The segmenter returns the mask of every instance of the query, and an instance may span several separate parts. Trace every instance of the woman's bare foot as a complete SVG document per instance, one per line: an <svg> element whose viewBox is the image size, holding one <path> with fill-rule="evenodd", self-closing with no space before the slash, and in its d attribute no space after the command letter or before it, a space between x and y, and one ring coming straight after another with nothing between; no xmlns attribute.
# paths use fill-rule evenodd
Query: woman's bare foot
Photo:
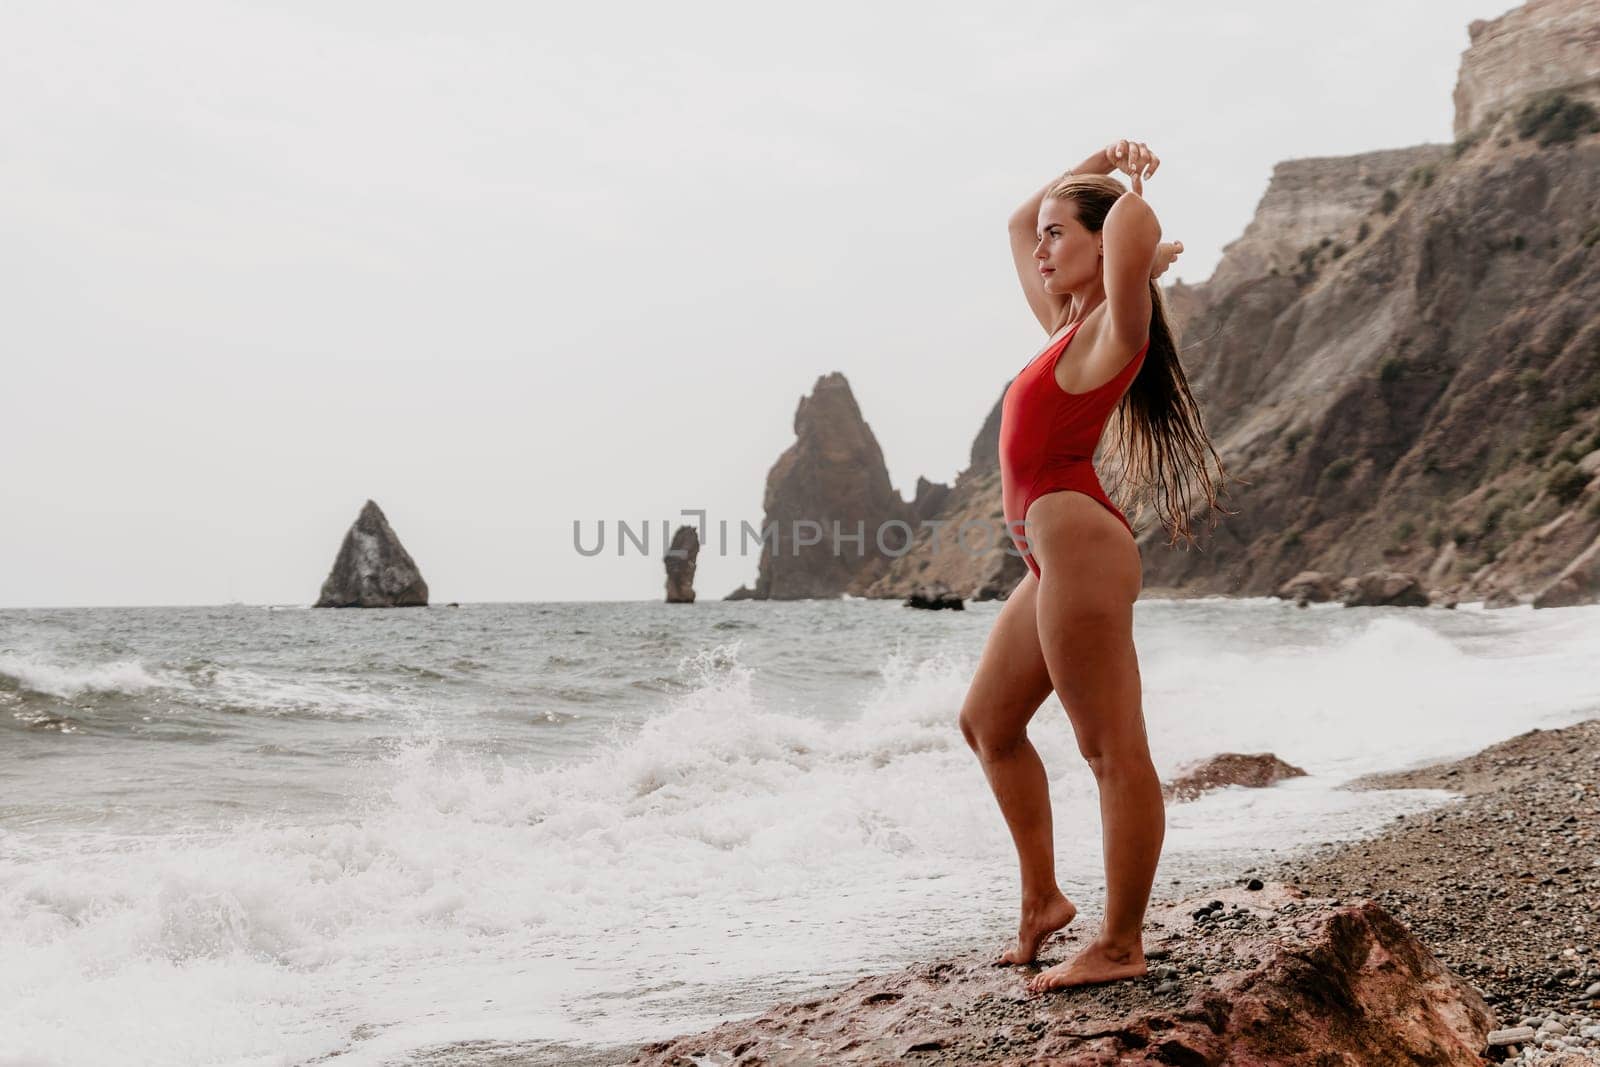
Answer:
<svg viewBox="0 0 1600 1067"><path fill-rule="evenodd" d="M1071 923L1077 913L1077 907L1059 890L1036 906L1024 906L1016 945L1003 953L994 961L996 965L1018 965L1030 963L1035 959L1039 948L1050 935Z"/></svg>
<svg viewBox="0 0 1600 1067"><path fill-rule="evenodd" d="M1096 939L1084 948L1069 961L1051 967L1028 980L1027 987L1031 993L1041 993L1053 989L1109 982L1144 975L1147 971L1142 945L1137 945L1129 949L1117 949Z"/></svg>

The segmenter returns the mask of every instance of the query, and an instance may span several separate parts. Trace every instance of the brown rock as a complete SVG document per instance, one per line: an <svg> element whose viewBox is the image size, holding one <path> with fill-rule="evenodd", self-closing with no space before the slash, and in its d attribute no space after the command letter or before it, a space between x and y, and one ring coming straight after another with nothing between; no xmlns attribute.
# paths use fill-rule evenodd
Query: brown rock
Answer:
<svg viewBox="0 0 1600 1067"><path fill-rule="evenodd" d="M948 499L952 488L944 483L934 483L919 475L917 482L915 494L911 507L911 512L916 519L930 518L938 513Z"/></svg>
<svg viewBox="0 0 1600 1067"><path fill-rule="evenodd" d="M1563 569L1556 579L1538 593L1533 602L1534 608L1573 606L1600 602L1600 536L1589 547Z"/></svg>
<svg viewBox="0 0 1600 1067"><path fill-rule="evenodd" d="M1257 788L1270 786L1284 779L1307 775L1305 771L1280 759L1271 753L1242 754L1236 753L1221 753L1186 771L1163 787L1164 796L1172 800L1190 800L1208 790L1234 785Z"/></svg>
<svg viewBox="0 0 1600 1067"><path fill-rule="evenodd" d="M323 585L315 607L353 607L370 608L427 606L428 588L410 555L400 542L378 505L368 500L345 536L331 571Z"/></svg>
<svg viewBox="0 0 1600 1067"><path fill-rule="evenodd" d="M693 585L699 547L698 532L694 526L684 525L675 530L671 543L664 557L666 574L666 603L692 603L696 600Z"/></svg>
<svg viewBox="0 0 1600 1067"><path fill-rule="evenodd" d="M1002 404L998 397L971 446L968 466L960 473L933 513L918 513L916 535L908 551L895 558L881 575L874 574L857 581L850 591L868 597L907 598L921 585L935 581L942 582L958 595L977 601L1005 599L1028 571L1005 531L998 458L998 438Z"/></svg>
<svg viewBox="0 0 1600 1067"><path fill-rule="evenodd" d="M1310 603L1326 602L1333 599L1337 590L1337 585L1333 577L1317 571L1302 571L1281 586L1275 594L1278 598L1295 601L1300 607Z"/></svg>
<svg viewBox="0 0 1600 1067"><path fill-rule="evenodd" d="M794 418L795 443L782 454L769 472L764 501L763 531L775 531L763 542L756 585L745 595L760 599L792 599L838 597L854 584L870 580L886 569L891 557L879 548L896 551L906 538L898 523L914 529L912 510L891 486L880 446L865 421L843 374L835 372L818 378L810 395L800 399ZM743 599L737 592L728 599Z"/></svg>
<svg viewBox="0 0 1600 1067"><path fill-rule="evenodd" d="M1484 599L1484 605L1486 609L1502 609L1520 606L1522 602L1515 593L1502 587L1495 587L1488 590Z"/></svg>
<svg viewBox="0 0 1600 1067"><path fill-rule="evenodd" d="M974 952L859 981L828 997L773 1009L757 1018L725 1024L702 1034L651 1044L630 1062L641 1067L697 1062L746 1062L773 1065L915 1063L1054 1063L1103 1067L1128 1064L1267 1064L1302 1067L1331 1063L1422 1063L1476 1067L1485 1037L1498 1022L1476 991L1446 968L1399 923L1375 903L1303 899L1292 887L1270 882L1259 891L1221 890L1214 906L1193 898L1150 908L1145 940L1174 975L1146 977L1036 996L1027 995L1022 984L1034 968L992 967L987 953ZM1082 946L1077 931L1065 942L1047 943L1041 964L1065 958Z"/></svg>
<svg viewBox="0 0 1600 1067"><path fill-rule="evenodd" d="M1467 27L1472 45L1463 53L1454 95L1455 110L1454 131L1458 139L1474 131L1528 95L1545 90L1568 89L1592 94L1600 75L1600 9L1593 0L1531 0L1492 20L1475 20Z"/></svg>
<svg viewBox="0 0 1600 1067"><path fill-rule="evenodd" d="M1448 577L1458 558L1456 546L1453 541L1446 541L1436 557L1429 566L1424 579L1430 587L1436 587Z"/></svg>
<svg viewBox="0 0 1600 1067"><path fill-rule="evenodd" d="M1342 588L1343 602L1347 607L1366 606L1422 607L1428 606L1428 595L1415 575L1397 572L1372 571L1355 578L1351 584Z"/></svg>
<svg viewBox="0 0 1600 1067"><path fill-rule="evenodd" d="M1379 150L1346 156L1293 159L1276 163L1266 189L1242 235L1223 248L1221 258L1197 303L1228 292L1240 285L1264 279L1275 272L1285 280L1300 268L1299 253L1324 238L1357 227L1384 189L1400 181L1413 168L1436 162L1449 152L1445 145L1423 145L1409 148Z"/></svg>
<svg viewBox="0 0 1600 1067"><path fill-rule="evenodd" d="M942 581L920 586L906 599L904 606L921 609L934 610L964 610L963 598L953 593Z"/></svg>

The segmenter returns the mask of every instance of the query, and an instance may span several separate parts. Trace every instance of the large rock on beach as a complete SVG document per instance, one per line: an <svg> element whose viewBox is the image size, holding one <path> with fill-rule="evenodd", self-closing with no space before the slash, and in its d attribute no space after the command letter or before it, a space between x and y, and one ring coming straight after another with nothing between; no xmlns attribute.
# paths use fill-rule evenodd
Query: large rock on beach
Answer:
<svg viewBox="0 0 1600 1067"><path fill-rule="evenodd" d="M696 600L693 584L697 563L699 544L698 532L694 526L684 524L676 530L664 558L666 574L666 603L692 603Z"/></svg>
<svg viewBox="0 0 1600 1067"><path fill-rule="evenodd" d="M1301 571L1278 589L1275 595L1282 599L1293 600L1300 606L1305 606L1311 603L1322 603L1334 599L1338 589L1338 582L1331 576L1319 571Z"/></svg>
<svg viewBox="0 0 1600 1067"><path fill-rule="evenodd" d="M1368 606L1425 607L1429 604L1428 594L1415 575L1386 571L1373 571L1345 581L1340 588L1341 599L1346 607Z"/></svg>
<svg viewBox="0 0 1600 1067"><path fill-rule="evenodd" d="M1220 753L1185 771L1163 787L1163 793L1170 800L1190 800L1209 790L1235 785L1256 788L1263 788L1292 777L1305 776L1307 772L1269 753L1242 754L1238 753Z"/></svg>
<svg viewBox="0 0 1600 1067"><path fill-rule="evenodd" d="M1022 985L1035 968L995 967L983 950L855 982L830 996L789 1005L694 1036L647 1045L631 1063L653 1067L697 1063L786 1065L914 1063L1046 1063L1093 1067L1135 1064L1223 1065L1430 1064L1436 1067L1478 1067L1487 1035L1499 1022L1475 989L1441 964L1407 929L1375 903L1308 898L1290 885L1252 881L1249 888L1237 887L1150 908L1146 925L1148 976L1033 996ZM1041 965L1069 959L1094 933L1081 922L1042 949Z"/></svg>
<svg viewBox="0 0 1600 1067"><path fill-rule="evenodd" d="M375 501L368 500L345 536L331 571L324 583L315 607L349 607L372 608L423 606L428 605L428 588L411 556L403 546Z"/></svg>

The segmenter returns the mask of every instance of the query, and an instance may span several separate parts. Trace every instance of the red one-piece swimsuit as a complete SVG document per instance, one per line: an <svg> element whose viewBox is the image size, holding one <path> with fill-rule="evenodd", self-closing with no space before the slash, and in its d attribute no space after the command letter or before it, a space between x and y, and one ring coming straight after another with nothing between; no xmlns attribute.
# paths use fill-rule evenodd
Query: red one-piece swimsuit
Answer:
<svg viewBox="0 0 1600 1067"><path fill-rule="evenodd" d="M1008 532L1036 579L1042 575L1027 542L1024 521L1032 501L1048 493L1066 490L1081 492L1104 505L1132 532L1126 518L1104 492L1093 465L1093 456L1107 420L1138 372L1149 347L1148 341L1117 375L1099 387L1084 393L1070 393L1061 388L1055 378L1055 365L1081 325L1081 321L1036 357L1014 379L1003 397L999 447L1004 514Z"/></svg>

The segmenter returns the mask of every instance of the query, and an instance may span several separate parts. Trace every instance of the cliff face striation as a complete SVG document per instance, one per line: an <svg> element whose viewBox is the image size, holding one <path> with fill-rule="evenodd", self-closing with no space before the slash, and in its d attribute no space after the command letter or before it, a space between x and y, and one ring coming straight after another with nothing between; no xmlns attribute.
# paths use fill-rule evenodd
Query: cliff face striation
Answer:
<svg viewBox="0 0 1600 1067"><path fill-rule="evenodd" d="M1327 236L1356 229L1384 193L1417 167L1429 165L1448 155L1449 145L1425 145L1408 148L1374 151L1351 156L1295 159L1277 163L1253 217L1239 238L1224 247L1221 259L1204 288L1213 293L1227 292L1244 282L1274 273L1291 274L1297 269L1303 252ZM1186 320L1193 311L1172 299L1178 317Z"/></svg>
<svg viewBox="0 0 1600 1067"><path fill-rule="evenodd" d="M344 538L332 569L322 588L315 607L357 607L366 608L427 606L428 588L411 557L400 542L378 505L369 499Z"/></svg>

